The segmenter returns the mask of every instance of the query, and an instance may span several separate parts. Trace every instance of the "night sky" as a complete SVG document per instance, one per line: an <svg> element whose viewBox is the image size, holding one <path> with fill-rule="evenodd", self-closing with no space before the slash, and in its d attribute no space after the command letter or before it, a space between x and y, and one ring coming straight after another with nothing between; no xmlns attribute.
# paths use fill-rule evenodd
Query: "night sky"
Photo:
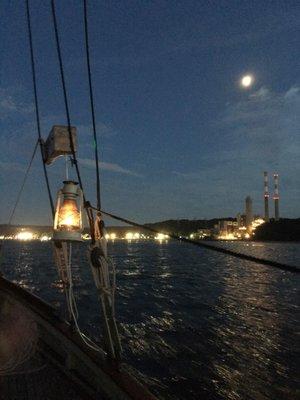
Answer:
<svg viewBox="0 0 300 400"><path fill-rule="evenodd" d="M263 170L280 173L281 217L299 217L300 203L300 5L299 1L95 1L89 1L90 45L101 164L101 185L103 209L142 222L148 222L174 218L205 218L233 216L244 209L244 198L249 194L253 199L255 213L263 213ZM0 223L6 223L37 138L24 1L1 0L0 167ZM83 5L80 0L61 0L56 3L71 112L72 125L78 127L79 147L78 155L87 198L95 205L95 174L84 40ZM49 0L31 0L31 8L43 137L47 137L53 124L66 124ZM34 163L13 223L49 224L51 217L39 153ZM61 160L49 168L52 190L54 195L64 179L64 164ZM252 74L255 80L253 85L245 90L238 83L244 74ZM272 179L269 186L273 194Z"/></svg>

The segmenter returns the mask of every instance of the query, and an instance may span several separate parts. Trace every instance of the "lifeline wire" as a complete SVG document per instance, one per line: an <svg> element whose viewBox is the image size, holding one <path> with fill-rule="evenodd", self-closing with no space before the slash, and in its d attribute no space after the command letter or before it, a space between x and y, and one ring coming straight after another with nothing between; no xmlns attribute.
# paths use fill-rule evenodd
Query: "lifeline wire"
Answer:
<svg viewBox="0 0 300 400"><path fill-rule="evenodd" d="M174 234L168 234L169 237L178 241L187 243L210 250L221 253L241 259L264 265L275 268L285 271L296 273L300 273L300 268L286 264L281 263L274 261L260 258L248 255L223 248L202 242L195 241L190 239L184 238ZM157 230L146 226L115 215L101 210L102 213L107 216L114 219L128 224L134 226L147 230L154 233L161 233Z"/></svg>
<svg viewBox="0 0 300 400"><path fill-rule="evenodd" d="M96 176L96 182L97 204L97 209L101 209L100 185L99 161L98 152L98 144L97 140L96 121L95 116L94 97L93 93L92 80L90 62L89 38L88 29L87 3L88 1L84 0L84 17L85 35L86 55L88 75L89 87L90 102L92 119L95 156Z"/></svg>
<svg viewBox="0 0 300 400"><path fill-rule="evenodd" d="M30 13L29 4L29 0L26 0L27 21L28 29L28 35L30 47L31 64L34 93L36 120L38 134L40 147L41 155L43 162L43 167L49 199L53 218L54 216L54 205L51 193L48 175L45 163L43 152L43 144L42 140L40 124L39 107L37 93L37 86L36 79L35 64L33 48L32 33L31 26Z"/></svg>

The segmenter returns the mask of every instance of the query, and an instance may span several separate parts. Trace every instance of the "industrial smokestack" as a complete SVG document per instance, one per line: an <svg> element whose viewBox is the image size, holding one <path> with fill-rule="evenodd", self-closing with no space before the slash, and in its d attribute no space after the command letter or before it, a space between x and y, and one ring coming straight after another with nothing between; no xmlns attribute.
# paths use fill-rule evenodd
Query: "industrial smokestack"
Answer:
<svg viewBox="0 0 300 400"><path fill-rule="evenodd" d="M278 174L274 174L274 195L273 200L274 198L275 216L275 221L279 221L279 197L278 180Z"/></svg>
<svg viewBox="0 0 300 400"><path fill-rule="evenodd" d="M252 207L252 200L250 196L247 196L245 200L245 208L246 222L246 226L248 233L251 233L252 229L253 214Z"/></svg>
<svg viewBox="0 0 300 400"><path fill-rule="evenodd" d="M269 222L269 197L268 180L268 173L266 172L264 172L264 216L265 222Z"/></svg>

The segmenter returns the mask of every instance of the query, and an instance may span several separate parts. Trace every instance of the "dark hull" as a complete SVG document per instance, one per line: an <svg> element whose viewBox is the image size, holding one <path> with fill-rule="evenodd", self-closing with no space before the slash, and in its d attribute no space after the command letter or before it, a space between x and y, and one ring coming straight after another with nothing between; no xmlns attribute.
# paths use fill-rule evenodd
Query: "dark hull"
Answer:
<svg viewBox="0 0 300 400"><path fill-rule="evenodd" d="M46 399L53 400L62 398L75 400L79 399L152 400L157 399L131 375L127 372L125 364L118 365L107 360L104 353L96 353L85 345L79 335L71 329L70 325L58 316L56 310L44 301L15 284L0 277L0 327L3 322L8 310L18 310L18 315L25 316L33 322L36 327L37 337L33 354L9 373L0 375L0 399L29 400ZM17 331L19 324L15 324ZM25 311L20 313L20 309Z"/></svg>

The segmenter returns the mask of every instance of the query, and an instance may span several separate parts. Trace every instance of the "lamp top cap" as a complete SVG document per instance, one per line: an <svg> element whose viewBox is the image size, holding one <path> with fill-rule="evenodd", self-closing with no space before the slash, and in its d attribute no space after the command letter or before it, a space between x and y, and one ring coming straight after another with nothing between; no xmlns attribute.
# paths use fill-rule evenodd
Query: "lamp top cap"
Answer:
<svg viewBox="0 0 300 400"><path fill-rule="evenodd" d="M62 192L64 195L77 196L78 196L78 189L79 191L78 183L73 181L68 180L63 182L64 186L63 184Z"/></svg>
<svg viewBox="0 0 300 400"><path fill-rule="evenodd" d="M73 181L69 180L65 180L67 181L63 181L63 184L71 184L78 185L78 182Z"/></svg>

